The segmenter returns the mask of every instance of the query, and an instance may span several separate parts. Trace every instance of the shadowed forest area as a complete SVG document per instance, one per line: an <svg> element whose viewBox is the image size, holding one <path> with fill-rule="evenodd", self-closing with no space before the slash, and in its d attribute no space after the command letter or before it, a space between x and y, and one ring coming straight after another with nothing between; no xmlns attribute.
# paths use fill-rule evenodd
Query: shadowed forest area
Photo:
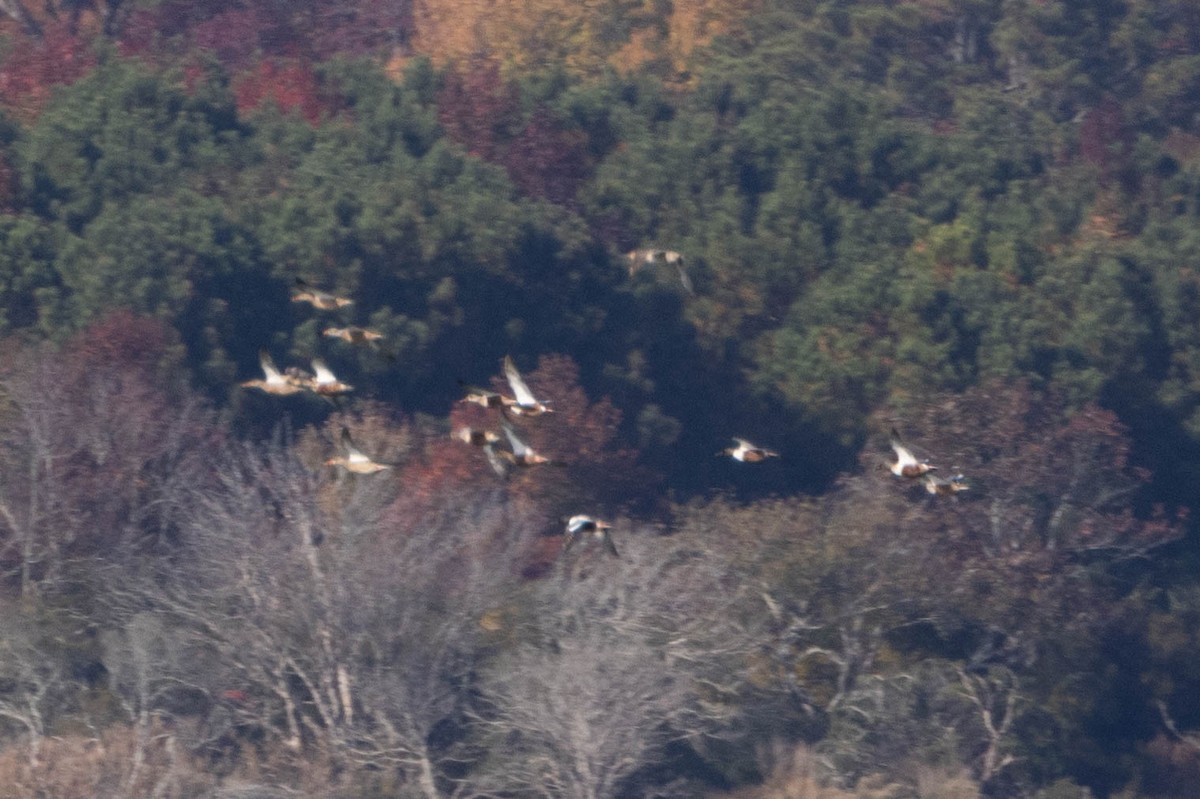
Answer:
<svg viewBox="0 0 1200 799"><path fill-rule="evenodd" d="M1200 535L1193 516L1200 476L1200 5L1170 0L0 0L0 504L0 796L16 799L985 799L1186 799L1200 795ZM890 472L904 446L937 466L940 482ZM780 453L755 464L717 455L738 436ZM612 525L568 539L564 521L584 514Z"/></svg>

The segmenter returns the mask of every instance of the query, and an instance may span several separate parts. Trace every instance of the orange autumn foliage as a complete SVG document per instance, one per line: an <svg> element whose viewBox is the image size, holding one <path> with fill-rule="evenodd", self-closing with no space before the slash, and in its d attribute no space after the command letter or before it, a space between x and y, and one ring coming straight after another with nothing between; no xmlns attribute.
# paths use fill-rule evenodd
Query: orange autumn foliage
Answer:
<svg viewBox="0 0 1200 799"><path fill-rule="evenodd" d="M567 3L562 0L418 0L414 7L413 49L440 64L483 56L490 57L517 71L532 71L549 64L564 63L580 74L599 74L609 66L625 71L665 57L672 71L681 73L692 52L728 30L760 5L760 0L678 0L668 6L665 14L653 0L630 0L617 4L588 0Z"/></svg>

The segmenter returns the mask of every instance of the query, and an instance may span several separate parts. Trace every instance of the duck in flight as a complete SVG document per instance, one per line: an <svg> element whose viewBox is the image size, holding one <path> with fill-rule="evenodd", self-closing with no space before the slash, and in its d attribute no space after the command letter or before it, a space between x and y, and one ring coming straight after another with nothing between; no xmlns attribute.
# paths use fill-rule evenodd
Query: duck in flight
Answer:
<svg viewBox="0 0 1200 799"><path fill-rule="evenodd" d="M458 440L476 447L485 447L496 443L500 441L500 436L493 431L487 430L480 430L469 427L461 427L453 430L452 437Z"/></svg>
<svg viewBox="0 0 1200 799"><path fill-rule="evenodd" d="M510 467L512 464L512 453L507 452L497 449L495 443L488 442L481 446L487 459L489 465L496 474L502 479L508 479Z"/></svg>
<svg viewBox="0 0 1200 799"><path fill-rule="evenodd" d="M328 327L323 330L323 335L327 337L336 338L356 346L370 346L378 349L378 342L384 338L383 333L354 325L345 327Z"/></svg>
<svg viewBox="0 0 1200 799"><path fill-rule="evenodd" d="M345 327L327 327L322 332L323 336L338 339L356 347L366 347L390 362L395 362L397 358L396 353L385 350L381 343L384 338L383 334L375 330L352 325Z"/></svg>
<svg viewBox="0 0 1200 799"><path fill-rule="evenodd" d="M498 454L495 446L500 440L500 435L491 430L481 430L464 426L454 430L451 435L455 439L482 449L492 470L501 478L508 478L509 464Z"/></svg>
<svg viewBox="0 0 1200 799"><path fill-rule="evenodd" d="M929 494L939 496L952 495L960 491L968 490L970 486L965 483L963 474L957 474L949 478L943 478L927 472L923 477L925 488Z"/></svg>
<svg viewBox="0 0 1200 799"><path fill-rule="evenodd" d="M306 302L319 310L336 310L352 304L353 300L349 298L339 296L315 287L308 283L300 277L296 277L292 295L292 302Z"/></svg>
<svg viewBox="0 0 1200 799"><path fill-rule="evenodd" d="M569 518L566 523L564 552L569 549L584 536L589 536L599 540L610 554L615 557L619 557L619 553L612 539L611 532L612 525L606 522L587 515L579 514Z"/></svg>
<svg viewBox="0 0 1200 799"><path fill-rule="evenodd" d="M485 408L499 408L503 410L516 404L516 400L491 390L467 384L460 380L459 382L467 393L458 401L473 403Z"/></svg>
<svg viewBox="0 0 1200 799"><path fill-rule="evenodd" d="M353 473L362 474L369 474L391 468L391 465L375 462L355 446L348 428L342 427L340 442L344 454L332 457L326 461L326 466L339 466Z"/></svg>
<svg viewBox="0 0 1200 799"><path fill-rule="evenodd" d="M717 455L727 455L740 462L757 463L772 457L780 457L778 452L757 446L744 439L734 437L735 446L724 449Z"/></svg>
<svg viewBox="0 0 1200 799"><path fill-rule="evenodd" d="M339 380L322 359L317 358L311 361L314 372L314 376L311 380L309 387L312 391L322 396L331 396L349 392L353 390L354 387Z"/></svg>
<svg viewBox="0 0 1200 799"><path fill-rule="evenodd" d="M502 420L502 427L513 451L495 450L496 454L513 464L520 467L526 467L551 463L550 459L538 453L531 447L519 438L514 427L506 420Z"/></svg>
<svg viewBox="0 0 1200 799"><path fill-rule="evenodd" d="M303 383L295 379L292 375L281 373L278 369L269 353L266 349L261 349L259 355L260 364L265 378L249 380L241 383L242 387L259 389L269 394L284 396L293 394L302 391L305 387Z"/></svg>
<svg viewBox="0 0 1200 799"><path fill-rule="evenodd" d="M503 361L503 368L505 376L513 392L515 399L505 405L516 415L533 416L553 412L546 402L538 400L530 390L517 369L511 355L506 355Z"/></svg>
<svg viewBox="0 0 1200 799"><path fill-rule="evenodd" d="M927 460L918 460L904 444L897 430L893 427L890 432L890 444L896 456L896 461L889 466L890 470L894 475L907 478L918 478L938 468L929 464Z"/></svg>

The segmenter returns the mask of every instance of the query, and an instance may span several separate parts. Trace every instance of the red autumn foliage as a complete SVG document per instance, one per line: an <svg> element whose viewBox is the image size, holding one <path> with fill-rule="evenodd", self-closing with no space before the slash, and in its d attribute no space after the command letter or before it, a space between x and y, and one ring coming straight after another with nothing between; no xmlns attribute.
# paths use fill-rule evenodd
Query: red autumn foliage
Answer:
<svg viewBox="0 0 1200 799"><path fill-rule="evenodd" d="M634 455L631 450L615 448L615 440L622 415L608 399L591 402L579 384L579 368L568 355L553 354L540 356L536 368L523 374L533 394L549 402L553 412L529 420L521 429L528 430L535 447L557 461L572 465L593 462L616 468L622 464L629 466ZM494 378L495 386L507 393L511 391L501 378Z"/></svg>
<svg viewBox="0 0 1200 799"><path fill-rule="evenodd" d="M512 180L525 195L572 207L578 190L591 173L590 156L587 149L587 137L582 131L565 129L546 109L538 109L533 114L528 123L506 150L502 162Z"/></svg>
<svg viewBox="0 0 1200 799"><path fill-rule="evenodd" d="M177 377L174 332L162 322L117 310L68 341L58 360L68 417L78 421L72 433L75 454L63 462L71 471L76 500L93 515L97 536L107 530L112 535L141 516L145 498L160 490L159 484L181 478L188 482L207 472L209 459L221 437L204 406Z"/></svg>
<svg viewBox="0 0 1200 799"><path fill-rule="evenodd" d="M955 536L963 557L1005 564L1005 568L1025 567L1043 575L1088 557L1117 558L1138 556L1179 536L1178 522L1158 512L1144 519L1133 512L1137 491L1150 479L1147 471L1130 464L1130 439L1114 413L1092 405L1069 413L1059 397L1039 395L1025 383L995 383L934 401L897 425L918 454L924 453L943 478L962 472L970 490L952 497L937 497L933 508ZM913 496L928 496L921 486L892 479L891 491L906 490Z"/></svg>
<svg viewBox="0 0 1200 799"><path fill-rule="evenodd" d="M325 107L320 96L320 88L316 77L309 64L298 62L278 62L269 60L261 62L253 69L243 74L235 81L234 90L237 107L240 113L246 113L260 107L265 103L273 103L285 113L297 113L310 124L318 123Z"/></svg>
<svg viewBox="0 0 1200 799"><path fill-rule="evenodd" d="M436 504L444 498L467 490L469 486L486 483L495 478L485 462L483 454L473 447L448 439L429 441L422 456L406 466L401 475L409 500L415 503L415 509Z"/></svg>
<svg viewBox="0 0 1200 799"><path fill-rule="evenodd" d="M1098 106L1088 111L1081 122L1079 131L1081 156L1087 162L1099 168L1103 177L1108 180L1127 167L1132 156L1133 134L1120 103L1110 95L1106 95Z"/></svg>
<svg viewBox="0 0 1200 799"><path fill-rule="evenodd" d="M125 57L150 55L161 34L159 16L154 9L143 9L131 10L125 21L117 45L118 52Z"/></svg>
<svg viewBox="0 0 1200 799"><path fill-rule="evenodd" d="M510 422L521 440L552 460L552 464L510 468L506 478L494 473L482 449L444 436L427 443L421 456L411 460L398 477L406 489L389 512L388 528L403 536L428 526L457 531L467 541L509 534L527 542L521 573L528 578L544 573L561 549L559 517L580 512L607 513L653 489L653 479L636 461L636 452L619 446L616 437L621 415L607 399L591 402L578 383L578 366L566 355L547 355L523 376L535 395L550 402L554 412L531 418L509 414ZM502 437L496 449L509 450L500 412L458 402L450 413L451 430L461 427L493 431ZM507 396L512 393L503 378L495 377L492 385Z"/></svg>
<svg viewBox="0 0 1200 799"><path fill-rule="evenodd" d="M34 116L43 108L55 86L72 84L95 66L96 57L85 40L71 31L67 22L51 22L45 26L42 38L15 36L0 68L0 102L21 117L29 118Z"/></svg>
<svg viewBox="0 0 1200 799"><path fill-rule="evenodd" d="M636 451L621 446L617 438L622 413L606 398L592 403L580 385L578 366L568 355L554 354L539 357L537 368L522 374L535 396L549 402L553 412L532 418L518 418L514 426L524 441L558 465L523 470L510 481L513 491L541 498L561 513L584 512L577 509L581 503L594 508L596 503L605 508L636 502L655 484L651 474L638 465ZM506 383L499 376L492 381L498 390L510 393Z"/></svg>
<svg viewBox="0 0 1200 799"><path fill-rule="evenodd" d="M426 441L422 453L408 461L397 477L404 489L389 507L380 526L388 532L388 539L410 540L434 535L443 539L454 560L472 561L484 557L514 575L532 576L543 571L548 561L541 536L551 527L550 515L540 500L512 492L510 484L492 471L483 452L474 446L440 436ZM460 405L452 413L453 425L469 424L484 428L487 422ZM458 579L453 573L446 576L446 589L451 590L452 581Z"/></svg>
<svg viewBox="0 0 1200 799"><path fill-rule="evenodd" d="M124 22L117 44L122 54L146 57L176 55L182 52L197 50L214 53L227 68L234 69L247 65L258 51L261 32L266 23L255 8L243 8L239 3L222 0L202 0L196 3L185 0L169 0L151 7L132 10Z"/></svg>
<svg viewBox="0 0 1200 799"><path fill-rule="evenodd" d="M70 339L64 349L63 363L76 380L87 380L99 370L116 369L132 372L136 378L153 381L170 358L174 338L169 327L158 320L146 317L140 317L127 310L121 309L110 313Z"/></svg>
<svg viewBox="0 0 1200 799"><path fill-rule="evenodd" d="M531 418L509 414L510 424L523 441L550 459L554 464L511 469L506 480L495 475L482 449L447 438L429 443L423 459L407 468L404 479L410 496L431 499L445 493L465 491L469 486L502 487L510 499L548 506L575 498L619 502L628 493L644 489L647 476L636 465L636 452L619 446L615 439L622 416L607 398L593 403L578 384L578 366L566 355L541 356L537 368L523 374L535 396L547 398L554 412ZM503 432L501 412L461 402L450 411L451 428L467 427L492 431L501 436L497 449L510 449ZM503 394L512 395L504 378L495 377L492 385Z"/></svg>
<svg viewBox="0 0 1200 799"><path fill-rule="evenodd" d="M439 120L448 137L464 146L471 154L503 167L520 190L528 196L568 206L573 205L578 188L588 177L592 166L585 133L564 127L547 108L536 108L526 122L521 121L520 97L516 87L502 78L498 64L491 60L480 59L448 72L438 99Z"/></svg>
<svg viewBox="0 0 1200 799"><path fill-rule="evenodd" d="M516 87L501 78L499 65L493 60L480 59L471 62L461 69L452 69L447 73L437 100L439 121L449 138L465 147L471 154L491 162L498 162L520 118L520 99Z"/></svg>
<svg viewBox="0 0 1200 799"><path fill-rule="evenodd" d="M359 0L355 2L340 0L325 0L307 6L306 29L309 33L313 56L321 61L335 55L360 55L401 46L408 40L413 24L413 4L407 0Z"/></svg>
<svg viewBox="0 0 1200 799"><path fill-rule="evenodd" d="M223 65L234 71L245 68L260 56L290 58L311 62L326 60L336 55L360 56L373 52L389 52L406 41L412 25L410 3L405 0L316 0L299 5L283 1L209 0L201 2L170 0L151 9L140 9L130 14L119 39L123 53L170 55L196 50L214 54Z"/></svg>
<svg viewBox="0 0 1200 799"><path fill-rule="evenodd" d="M190 29L191 46L198 50L215 55L220 62L232 71L250 66L262 49L261 45L265 31L271 27L257 8L230 9L198 23Z"/></svg>

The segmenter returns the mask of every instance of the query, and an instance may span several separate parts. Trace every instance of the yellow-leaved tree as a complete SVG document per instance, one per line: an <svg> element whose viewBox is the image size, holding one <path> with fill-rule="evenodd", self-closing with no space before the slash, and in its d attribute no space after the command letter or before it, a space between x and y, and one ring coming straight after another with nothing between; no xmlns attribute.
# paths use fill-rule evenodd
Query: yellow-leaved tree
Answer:
<svg viewBox="0 0 1200 799"><path fill-rule="evenodd" d="M598 74L610 66L625 70L656 62L669 74L680 74L691 52L731 26L760 4L761 0L679 0L669 5L647 0L418 0L414 7L414 49L438 62L482 56L499 59L507 69L525 72L563 63L579 74Z"/></svg>

